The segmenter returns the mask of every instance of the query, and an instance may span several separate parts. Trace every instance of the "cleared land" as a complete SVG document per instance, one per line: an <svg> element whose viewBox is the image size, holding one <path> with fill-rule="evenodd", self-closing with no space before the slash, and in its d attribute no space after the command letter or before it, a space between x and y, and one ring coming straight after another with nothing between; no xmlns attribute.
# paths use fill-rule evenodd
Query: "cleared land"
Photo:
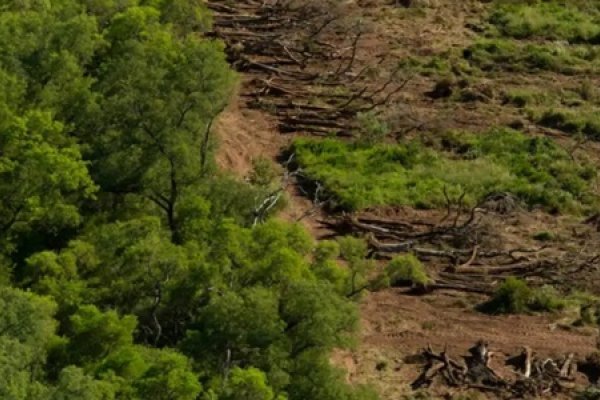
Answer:
<svg viewBox="0 0 600 400"><path fill-rule="evenodd" d="M284 186L291 199L287 219L302 219L318 238L353 234L368 239L372 254L383 266L398 253L416 253L434 283L419 297L408 289L388 289L363 295L363 331L361 343L353 354L339 354L335 361L349 368L349 380L374 382L385 400L410 394L410 384L417 377L424 362L409 363L405 359L431 344L440 351L446 344L451 358L460 356L479 339L489 340L491 349L502 357L518 354L520 346L530 346L539 356L558 357L573 353L582 360L596 350L597 324L595 315L589 320L586 310L596 309L599 231L597 178L600 130L600 7L585 1L532 3L432 0L393 2L376 1L332 2L209 2L215 13L215 34L229 43L230 60L242 74L239 104L222 117L222 141L236 146L222 146L221 162L244 176L255 158L266 155L294 173L295 186ZM536 290L551 285L557 296L571 302L550 313L492 316L476 310L510 276L519 276ZM462 391L440 381L429 392L434 395L457 396ZM549 396L573 396L573 388L549 391ZM475 390L475 396L502 397L502 393ZM577 375L577 389L589 384L587 376ZM492 363L493 369L507 375L505 367Z"/></svg>

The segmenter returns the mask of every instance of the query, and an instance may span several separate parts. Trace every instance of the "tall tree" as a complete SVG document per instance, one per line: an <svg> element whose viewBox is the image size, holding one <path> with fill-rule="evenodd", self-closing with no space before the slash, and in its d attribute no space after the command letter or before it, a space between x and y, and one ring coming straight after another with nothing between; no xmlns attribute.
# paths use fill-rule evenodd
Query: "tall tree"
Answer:
<svg viewBox="0 0 600 400"><path fill-rule="evenodd" d="M164 213L174 241L181 242L177 212L177 204L186 188L198 181L207 166L211 126L213 120L226 104L233 81L233 75L225 60L222 44L191 35L180 38L166 26L160 24L160 14L156 9L147 7L133 7L115 16L105 34L111 45L111 50L100 67L97 89L102 95L100 129L106 133L100 137L92 137L96 144L94 158L98 160L94 170L104 190L139 193L146 196Z"/></svg>

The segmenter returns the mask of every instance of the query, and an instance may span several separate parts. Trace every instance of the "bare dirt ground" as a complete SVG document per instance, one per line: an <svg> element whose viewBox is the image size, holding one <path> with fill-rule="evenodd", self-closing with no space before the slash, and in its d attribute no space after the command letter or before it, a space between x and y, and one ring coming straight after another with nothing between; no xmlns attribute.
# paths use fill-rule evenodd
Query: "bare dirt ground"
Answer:
<svg viewBox="0 0 600 400"><path fill-rule="evenodd" d="M263 112L246 107L237 93L228 107L219 117L215 125L219 140L218 152L216 156L218 166L243 178L252 170L252 160L261 157L274 160L289 141L277 129L277 125L268 114ZM246 85L242 81L241 86Z"/></svg>
<svg viewBox="0 0 600 400"><path fill-rule="evenodd" d="M584 356L596 350L596 331L583 328L578 330L569 327L569 321L553 316L528 316L522 315L490 316L475 312L468 306L474 299L459 293L447 292L438 292L434 295L422 297L413 296L399 289L370 294L363 302L361 340L359 348L353 352L339 352L334 359L347 369L349 382L372 383L377 387L384 399L398 399L403 395L410 392L410 385L420 374L419 357L412 357L428 345L439 351L446 348L451 357L458 359L467 354L466 350L479 340L485 338L490 342L490 351L495 352L491 362L492 367L502 376L510 377L513 372L502 363L507 356L518 354L523 346L530 346L540 357L553 357L572 352ZM458 392L444 387L433 387L428 392L442 398Z"/></svg>
<svg viewBox="0 0 600 400"><path fill-rule="evenodd" d="M421 297L411 295L400 289L394 289L373 294L363 305L363 342L369 346L392 348L405 354L430 344L434 347L441 348L447 346L450 353L459 355L480 339L485 338L489 341L493 351L515 354L524 346L530 346L543 356L560 355L570 351L585 356L595 349L596 341L593 330L587 329L578 330L568 327L568 320L562 320L548 315L540 316L510 315L490 316L471 310L469 305L474 299L458 293L447 292L434 295Z"/></svg>
<svg viewBox="0 0 600 400"><path fill-rule="evenodd" d="M365 295L361 302L362 325L359 344L354 351L335 354L334 361L348 370L348 380L352 382L367 382L376 386L384 400L396 400L410 392L410 383L419 375L419 366L411 362L410 357L429 344L438 349L446 347L452 356L459 357L479 339L488 340L492 351L500 355L514 354L523 346L529 346L540 355L547 356L574 353L583 356L596 351L598 331L592 328L573 328L569 314L536 316L532 315L492 316L474 311L473 305L484 300L481 296L441 290L418 298L398 288ZM356 68L384 54L393 62L409 56L428 56L461 49L472 40L474 33L465 26L476 22L486 6L485 2L470 0L462 2L451 0L420 0L425 5L416 9L395 8L382 0L351 2L352 17L363 19L370 28L359 43L356 57ZM578 82L565 82L553 76L507 75L491 83L482 78L473 84L476 89L492 85L491 96L485 101L463 103L431 99L423 95L436 84L435 78L414 75L398 96L393 99L387 112L412 116L410 123L427 120L418 130L429 131L453 129L485 130L494 125L506 125L516 120L523 121L524 129L533 134L550 134L567 147L573 142L563 135L529 124L519 110L502 106L502 92L524 84L556 90ZM270 74L252 70L241 72L241 86L235 100L219 119L216 128L220 140L218 165L244 178L252 168L252 159L264 156L275 161L289 144L293 135L281 133L281 116L278 110L257 108L250 103L248 94L265 88L257 88L256 78L270 78ZM532 234L541 230L558 231L567 235L572 232L590 230L576 221L568 221L542 213L514 217L512 222L498 219L497 223L507 244L530 243ZM288 206L280 217L289 221L301 221L317 239L333 234L321 221L329 217L322 211L306 215L313 204L296 186L287 188ZM299 87L287 84L268 88L283 91L287 103L295 101L293 94ZM576 247L585 243L592 233L587 233L565 241L562 246ZM434 393L442 397L456 392L441 387ZM578 279L596 284L589 271ZM331 65L320 65L321 73L331 69ZM370 77L374 81L386 79L386 75ZM598 144L592 144L587 149L598 150ZM297 130L296 135L308 133ZM503 372L503 366L497 365L499 371Z"/></svg>

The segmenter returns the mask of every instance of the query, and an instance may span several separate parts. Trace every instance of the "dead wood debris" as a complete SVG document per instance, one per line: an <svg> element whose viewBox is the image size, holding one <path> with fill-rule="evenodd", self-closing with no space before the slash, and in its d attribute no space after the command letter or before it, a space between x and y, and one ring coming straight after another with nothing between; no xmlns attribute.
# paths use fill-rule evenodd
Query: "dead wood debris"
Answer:
<svg viewBox="0 0 600 400"><path fill-rule="evenodd" d="M446 349L438 353L430 346L422 350L421 357L426 361L420 376L410 385L415 389L429 387L435 384L458 388L473 389L486 392L493 392L501 398L520 398L556 395L560 393L568 393L575 389L574 378L577 371L577 361L572 353L561 358L539 357L528 347L524 347L521 353L515 356L508 356L505 360L505 365L512 368L511 374L501 374L495 371L490 362L492 357L498 358L499 354L490 351L489 344L481 339L476 345L469 349L469 355L464 357L462 361L457 361L450 357Z"/></svg>
<svg viewBox="0 0 600 400"><path fill-rule="evenodd" d="M600 260L599 256L589 258L581 254L567 254L546 246L534 247L513 247L504 245L493 232L493 225L506 216L520 210L520 205L514 197L500 193L493 193L474 207L464 207L462 194L458 199L452 200L447 196L446 214L439 219L421 220L413 216L402 220L382 217L374 217L367 213L345 215L331 221L320 221L340 234L354 234L366 237L372 250L372 256L381 259L390 259L398 253L412 253L429 266L431 282L419 292L427 292L438 289L445 289L484 294L491 294L509 275L541 283L560 284L564 277L582 270L588 270Z"/></svg>
<svg viewBox="0 0 600 400"><path fill-rule="evenodd" d="M433 282L427 284L427 290L448 289L485 294L492 294L498 282L509 276L519 276L526 277L546 274L557 261L549 257L541 257L545 248L520 248L502 249L492 240L485 240L485 230L481 226L481 221L490 210L486 209L487 199L475 207L467 208L462 204L463 195L453 202L448 198L446 214L438 221L429 221L409 220L403 221L365 217L358 215L347 215L329 225L337 230L366 236L372 249L374 257L388 259L399 253L411 253L417 256L420 260L438 266L432 273Z"/></svg>
<svg viewBox="0 0 600 400"><path fill-rule="evenodd" d="M234 3L223 0L208 1L207 6L214 11L213 31L208 34L226 42L229 59L234 67L251 78L248 85L244 86L242 94L249 106L266 110L278 119L282 133L302 132L320 136L334 134L349 137L358 128L356 116L360 113L373 111L393 102L397 95L409 82L408 78L400 76L400 68L393 68L386 72L382 66L385 56L366 61L358 60L358 53L366 28L347 18L348 11L326 0L322 1L311 0L299 2L292 0L266 1L241 0ZM375 83L365 76L374 72L388 76L383 83ZM420 121L410 121L419 130L425 125Z"/></svg>

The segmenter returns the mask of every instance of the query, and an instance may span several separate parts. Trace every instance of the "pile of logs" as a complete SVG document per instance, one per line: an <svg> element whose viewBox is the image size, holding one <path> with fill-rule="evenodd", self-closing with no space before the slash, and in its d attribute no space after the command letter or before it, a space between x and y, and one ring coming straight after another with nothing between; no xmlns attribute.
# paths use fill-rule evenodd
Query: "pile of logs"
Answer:
<svg viewBox="0 0 600 400"><path fill-rule="evenodd" d="M523 247L505 248L494 238L485 238L490 234L488 225L481 222L497 213L489 208L487 199L471 209L464 207L461 200L456 202L448 201L446 214L438 220L425 220L413 217L402 219L381 218L358 214L346 215L333 221L323 221L339 233L351 233L364 236L368 239L373 258L388 259L399 253L411 253L430 266L433 282L427 285L427 290L450 289L474 293L489 294L493 293L498 284L508 276L551 278L553 268L558 262L556 255L546 255L546 247L529 248ZM498 194L494 194L494 207L499 206Z"/></svg>
<svg viewBox="0 0 600 400"><path fill-rule="evenodd" d="M211 0L207 4L214 13L213 36L223 40L226 44L230 61L237 70L243 71L248 79L242 93L250 107L266 110L277 118L281 133L299 132L321 135L335 134L342 136L351 136L357 127L356 117L358 113L373 111L391 101L409 81L399 76L399 69L385 72L380 69L385 57L361 62L356 55L366 28L348 18L349 10L334 1L315 1L273 0L269 1L239 0L234 2ZM376 73L385 77L379 82L374 82L365 76Z"/></svg>
<svg viewBox="0 0 600 400"><path fill-rule="evenodd" d="M379 217L366 213L352 214L322 222L339 234L351 234L366 237L371 249L371 256L378 259L390 259L398 254L411 253L427 265L432 281L424 288L417 288L421 293L439 289L446 289L490 295L509 275L545 284L561 285L569 281L564 278L589 269L600 261L598 254L587 257L583 254L570 254L549 246L529 247L506 245L499 236L495 236L494 231L508 214L519 211L519 204L509 195L494 193L473 208L465 207L462 200L448 201L446 214L438 218L432 216L436 213L422 213L423 218L414 213L401 218Z"/></svg>
<svg viewBox="0 0 600 400"><path fill-rule="evenodd" d="M505 359L505 366L513 367L511 373L503 376L495 371L490 364L491 358L498 355L489 350L489 344L484 341L480 341L469 350L470 354L461 361L457 361L451 358L446 350L437 353L430 346L422 351L421 355L425 362L423 370L419 376L412 384L412 388L416 389L438 385L492 392L507 398L522 398L530 396L536 397L571 392L575 387L574 381L577 370L577 364L573 353L559 359L537 356L526 346L519 355Z"/></svg>

